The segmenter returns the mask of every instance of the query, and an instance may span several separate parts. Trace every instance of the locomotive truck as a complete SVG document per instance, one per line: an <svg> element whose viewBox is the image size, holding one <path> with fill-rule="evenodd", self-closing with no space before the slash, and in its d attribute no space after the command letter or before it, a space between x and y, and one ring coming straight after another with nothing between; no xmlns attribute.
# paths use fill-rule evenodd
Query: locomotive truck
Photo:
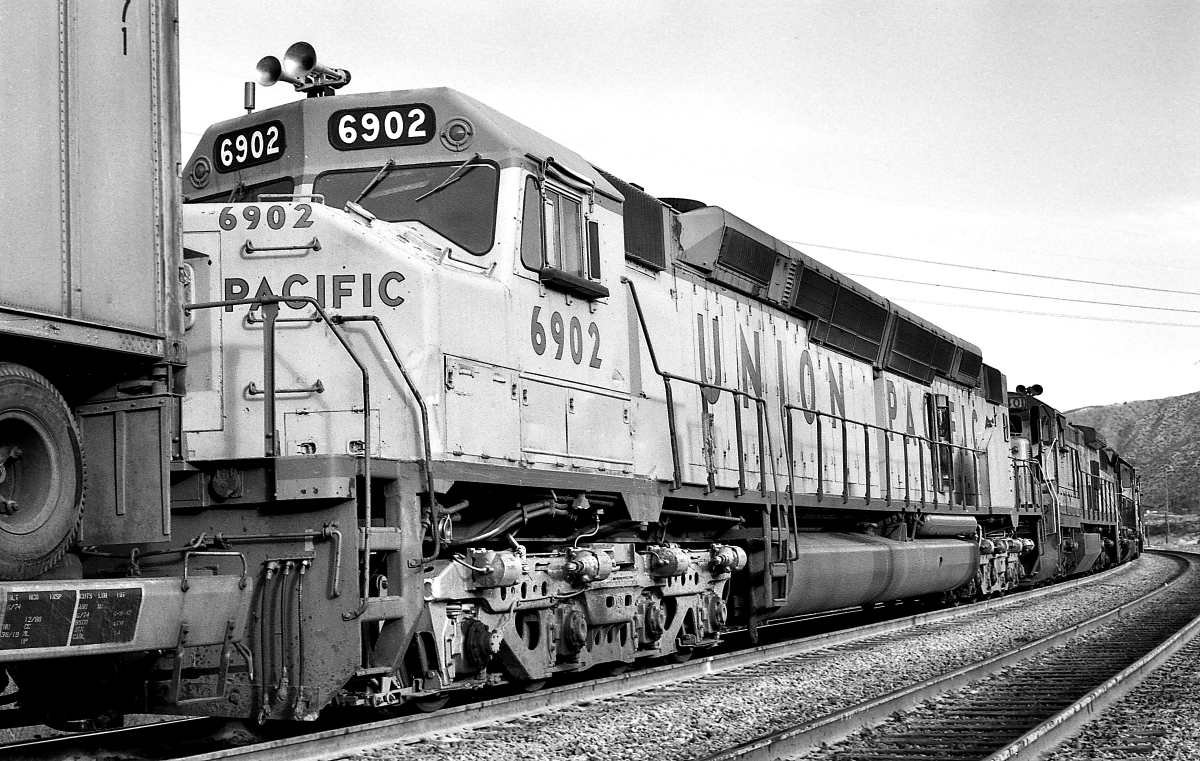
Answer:
<svg viewBox="0 0 1200 761"><path fill-rule="evenodd" d="M504 682L535 688L558 674L685 658L718 644L722 633L827 610L900 601L955 603L1105 566L1137 556L1137 485L1131 465L1028 393L1011 394L976 346L922 319L723 209L684 198L658 198L467 95L445 88L337 95L349 72L321 65L305 43L260 64L264 84L284 79L309 97L210 126L177 177L175 10L171 2L0 4L0 18L23 27L29 56L45 65L45 88L4 87L33 131L5 122L5 138L22 140L37 161L0 179L4 199L28 213L6 216L0 331L0 590L5 596L0 665L18 687L1 722L97 727L130 711L309 721L330 705L436 708L454 694ZM83 670L93 688L64 695L58 684Z"/></svg>

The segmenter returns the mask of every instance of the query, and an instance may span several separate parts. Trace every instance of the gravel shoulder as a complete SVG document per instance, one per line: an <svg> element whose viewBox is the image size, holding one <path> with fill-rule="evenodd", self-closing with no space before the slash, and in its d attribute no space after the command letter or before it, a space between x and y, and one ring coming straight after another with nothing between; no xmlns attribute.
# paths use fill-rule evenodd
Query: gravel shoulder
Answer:
<svg viewBox="0 0 1200 761"><path fill-rule="evenodd" d="M1005 651L1084 620L1103 610L1127 602L1157 587L1177 565L1171 557L1145 555L1126 575L1040 599L1027 605L995 609L966 620L952 620L751 667L491 725L371 748L342 758L354 759L486 758L490 761L557 759L580 761L654 758L663 761L701 757L859 703Z"/></svg>

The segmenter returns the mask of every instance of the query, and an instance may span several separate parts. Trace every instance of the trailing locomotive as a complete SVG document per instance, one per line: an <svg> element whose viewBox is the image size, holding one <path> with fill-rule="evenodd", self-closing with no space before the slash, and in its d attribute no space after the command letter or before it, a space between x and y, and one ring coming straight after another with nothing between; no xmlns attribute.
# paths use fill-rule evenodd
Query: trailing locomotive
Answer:
<svg viewBox="0 0 1200 761"><path fill-rule="evenodd" d="M1130 465L1070 425L1046 441L1055 414L1028 394L1006 394L1004 375L983 363L981 351L719 208L684 199L659 199L591 164L567 148L452 89L427 89L305 99L210 126L183 170L181 332L187 360L162 397L171 420L170 494L102 538L75 542L65 580L5 583L7 628L16 598L71 593L75 623L82 595L122 595L85 649L39 625L0 643L0 658L18 683L22 716L61 723L129 710L305 721L330 705L438 705L453 693L505 681L535 686L559 673L686 657L719 643L721 632L815 611L893 601L970 599L1126 560L1137 554L1137 486ZM349 73L317 66L312 49L298 44L285 61L262 64L269 80L285 76L311 95L330 96ZM63 700L44 675L70 669L86 651L116 688L108 702ZM1082 482L1050 468L1065 448L1093 469Z"/></svg>
<svg viewBox="0 0 1200 761"><path fill-rule="evenodd" d="M1027 577L1032 581L1102 569L1138 556L1142 547L1139 492L1135 469L1110 446L1095 428L1069 423L1063 414L1036 398L1042 387L1029 387L1019 386L1009 399L1018 503L1034 507L1042 516L1042 520L1023 529L1044 547L1035 564L1029 564ZM1032 531L1040 532L1041 536L1033 537Z"/></svg>

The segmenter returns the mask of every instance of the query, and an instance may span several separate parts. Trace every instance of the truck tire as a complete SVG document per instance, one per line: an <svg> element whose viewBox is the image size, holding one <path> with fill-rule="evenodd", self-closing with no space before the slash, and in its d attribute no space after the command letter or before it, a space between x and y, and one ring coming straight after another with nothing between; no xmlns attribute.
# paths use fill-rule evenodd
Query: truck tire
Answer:
<svg viewBox="0 0 1200 761"><path fill-rule="evenodd" d="M86 471L79 428L64 399L46 378L24 366L10 363L0 363L0 535L0 580L28 579L43 574L59 562L77 534L82 516Z"/></svg>

